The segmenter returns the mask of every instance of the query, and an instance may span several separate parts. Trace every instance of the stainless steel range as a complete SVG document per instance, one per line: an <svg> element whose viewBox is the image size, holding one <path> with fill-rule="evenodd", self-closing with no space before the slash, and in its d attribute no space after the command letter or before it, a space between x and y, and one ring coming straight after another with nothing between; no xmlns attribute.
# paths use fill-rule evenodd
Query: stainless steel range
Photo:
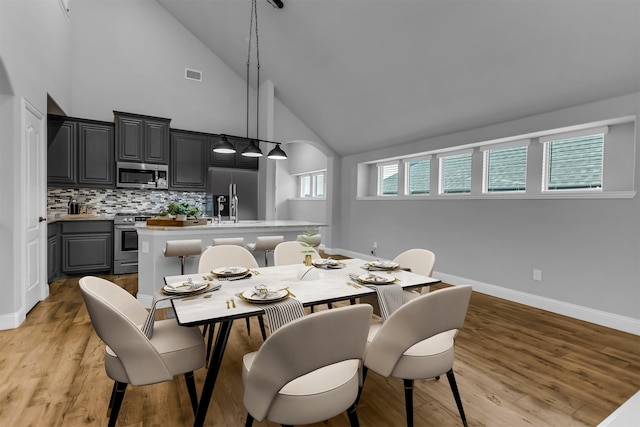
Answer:
<svg viewBox="0 0 640 427"><path fill-rule="evenodd" d="M139 222L144 222L153 215L149 214L131 213L117 213L114 218L114 263L113 270L114 274L119 274L136 273L138 270L138 237L135 228L135 224Z"/></svg>

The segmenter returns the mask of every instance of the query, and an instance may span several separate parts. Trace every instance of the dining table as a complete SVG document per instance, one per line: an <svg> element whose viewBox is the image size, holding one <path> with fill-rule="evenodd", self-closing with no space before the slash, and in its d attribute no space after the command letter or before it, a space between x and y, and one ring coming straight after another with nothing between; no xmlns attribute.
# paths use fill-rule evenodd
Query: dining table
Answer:
<svg viewBox="0 0 640 427"><path fill-rule="evenodd" d="M296 298L304 308L344 301L356 302L358 298L369 295L376 295L376 290L358 279L373 274L382 282L380 286L393 285L406 289L413 289L440 283L438 279L417 274L402 266L393 269L370 271L369 261L355 258L337 261L331 265L307 266L302 264L253 268L240 280L236 277L227 278L205 273L197 273L164 277L165 286L175 286L180 283L197 283L204 287L202 292L182 295L173 295L171 302L177 323L186 327L208 325L212 328L217 324L218 330L213 344L209 364L194 421L194 426L203 426L232 326L234 320L265 314L265 305L250 296L255 295L255 289L267 289L279 292L283 297L277 300ZM269 305L277 305L277 301Z"/></svg>

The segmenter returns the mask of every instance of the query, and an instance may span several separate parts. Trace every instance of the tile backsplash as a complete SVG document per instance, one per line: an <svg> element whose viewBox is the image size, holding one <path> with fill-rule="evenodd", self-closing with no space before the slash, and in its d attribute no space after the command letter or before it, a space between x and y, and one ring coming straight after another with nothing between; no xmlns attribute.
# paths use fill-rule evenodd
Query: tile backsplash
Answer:
<svg viewBox="0 0 640 427"><path fill-rule="evenodd" d="M67 188L49 187L47 205L48 215L66 214L70 199L76 199L80 204L89 205L93 214L113 215L119 212L154 213L162 211L172 201L186 202L199 208L203 213L205 209L205 192L188 192L118 189L85 188L75 189Z"/></svg>

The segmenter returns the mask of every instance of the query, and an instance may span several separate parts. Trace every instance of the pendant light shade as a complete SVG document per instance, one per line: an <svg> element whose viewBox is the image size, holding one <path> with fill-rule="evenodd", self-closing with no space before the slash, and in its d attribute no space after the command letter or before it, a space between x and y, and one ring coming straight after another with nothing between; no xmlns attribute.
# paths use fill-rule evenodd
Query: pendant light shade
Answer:
<svg viewBox="0 0 640 427"><path fill-rule="evenodd" d="M242 152L242 156L249 157L261 157L263 154L256 141L257 140L251 139L249 144Z"/></svg>
<svg viewBox="0 0 640 427"><path fill-rule="evenodd" d="M227 154L231 154L236 152L236 150L234 146L230 143L225 135L220 135L220 139L214 143L213 151L217 153Z"/></svg>
<svg viewBox="0 0 640 427"><path fill-rule="evenodd" d="M287 159L287 154L281 149L280 144L281 143L277 143L275 148L270 151L267 156L270 159L282 160Z"/></svg>

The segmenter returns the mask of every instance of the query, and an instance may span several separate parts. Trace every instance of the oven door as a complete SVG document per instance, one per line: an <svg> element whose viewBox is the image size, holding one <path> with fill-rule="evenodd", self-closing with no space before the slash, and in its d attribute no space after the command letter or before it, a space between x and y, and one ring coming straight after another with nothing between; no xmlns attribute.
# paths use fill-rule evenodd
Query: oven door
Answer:
<svg viewBox="0 0 640 427"><path fill-rule="evenodd" d="M114 274L119 274L136 273L138 270L138 238L136 230L133 225L114 225Z"/></svg>

